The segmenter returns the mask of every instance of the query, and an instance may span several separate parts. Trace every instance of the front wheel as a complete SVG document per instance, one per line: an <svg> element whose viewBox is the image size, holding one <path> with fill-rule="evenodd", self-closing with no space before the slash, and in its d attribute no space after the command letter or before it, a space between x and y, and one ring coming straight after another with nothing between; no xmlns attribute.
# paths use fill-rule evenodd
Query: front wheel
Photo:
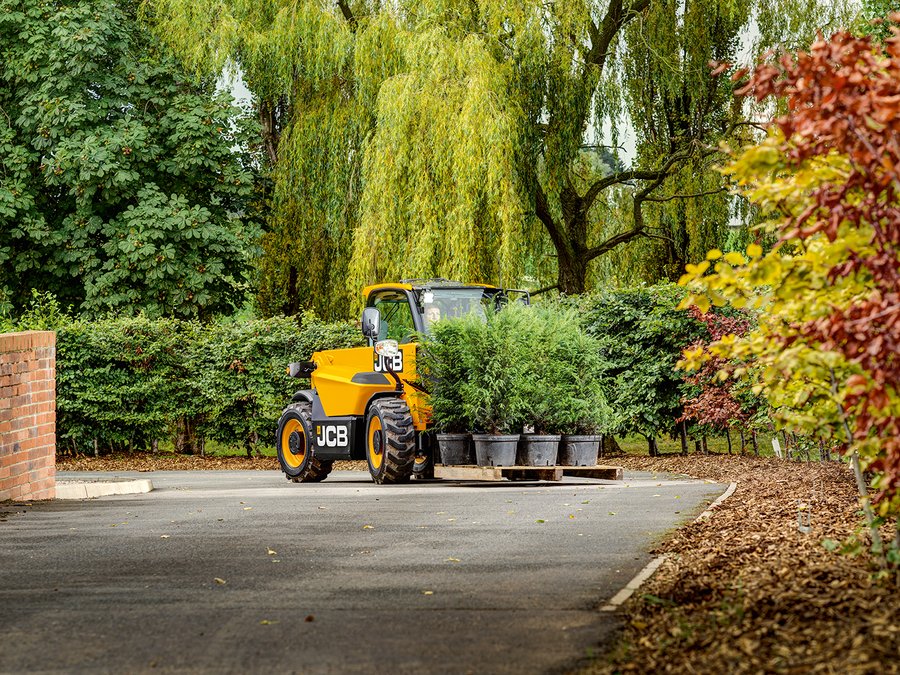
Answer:
<svg viewBox="0 0 900 675"><path fill-rule="evenodd" d="M282 469L290 481L297 482L319 482L325 479L332 469L333 462L320 460L315 457L310 441L312 425L311 418L311 406L307 401L290 405L284 410L278 423L275 440L278 459Z"/></svg>
<svg viewBox="0 0 900 675"><path fill-rule="evenodd" d="M412 417L407 403L400 398L379 399L373 403L367 416L366 427L366 456L369 470L374 482L379 484L404 482L408 480L413 470L415 455L415 434Z"/></svg>

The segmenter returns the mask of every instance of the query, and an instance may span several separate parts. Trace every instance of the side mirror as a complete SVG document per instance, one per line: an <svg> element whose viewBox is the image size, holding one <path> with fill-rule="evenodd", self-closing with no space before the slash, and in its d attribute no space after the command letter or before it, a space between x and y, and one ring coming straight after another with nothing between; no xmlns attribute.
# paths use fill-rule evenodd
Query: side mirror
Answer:
<svg viewBox="0 0 900 675"><path fill-rule="evenodd" d="M376 340L380 330L380 313L378 309L374 307L367 307L363 310L361 323L362 325L362 332L365 337L371 340Z"/></svg>

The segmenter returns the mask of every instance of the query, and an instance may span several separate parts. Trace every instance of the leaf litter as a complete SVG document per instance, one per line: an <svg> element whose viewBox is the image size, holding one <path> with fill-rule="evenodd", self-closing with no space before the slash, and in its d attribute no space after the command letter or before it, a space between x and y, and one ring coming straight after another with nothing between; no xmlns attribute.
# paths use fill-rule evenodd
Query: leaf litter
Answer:
<svg viewBox="0 0 900 675"><path fill-rule="evenodd" d="M624 631L610 650L581 671L582 675L632 672L823 673L900 673L900 593L892 579L878 579L876 563L867 555L853 557L828 551L822 543L826 539L845 541L859 534L861 521L852 473L847 465L835 462L807 464L771 459L696 455L687 457L616 457L612 461L629 469L683 474L722 483L737 482L737 490L706 519L683 526L654 552L669 555L655 574L622 608ZM811 530L807 535L798 530L798 499L811 514Z"/></svg>

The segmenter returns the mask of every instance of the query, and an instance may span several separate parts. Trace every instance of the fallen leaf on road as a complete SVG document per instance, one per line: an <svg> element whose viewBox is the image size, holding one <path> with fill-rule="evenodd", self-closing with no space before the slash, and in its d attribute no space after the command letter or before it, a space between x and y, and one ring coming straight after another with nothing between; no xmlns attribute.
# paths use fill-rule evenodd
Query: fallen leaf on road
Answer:
<svg viewBox="0 0 900 675"><path fill-rule="evenodd" d="M304 620L306 622L313 622L315 619L313 615L307 615Z"/></svg>
<svg viewBox="0 0 900 675"><path fill-rule="evenodd" d="M362 526L362 529L367 530L375 529L374 528L374 526L366 524Z"/></svg>
<svg viewBox="0 0 900 675"><path fill-rule="evenodd" d="M455 563L461 562L460 559L452 557L450 557L446 559L446 562L450 562Z"/></svg>
<svg viewBox="0 0 900 675"><path fill-rule="evenodd" d="M278 621L273 621L265 619L264 619L260 621L261 626L262 625L270 625L278 623Z"/></svg>
<svg viewBox="0 0 900 675"><path fill-rule="evenodd" d="M421 592L424 595L429 595L429 596L434 594L434 592L430 590L425 590Z"/></svg>
<svg viewBox="0 0 900 675"><path fill-rule="evenodd" d="M277 555L277 553L276 551L272 549L267 547L267 554L270 555Z"/></svg>
<svg viewBox="0 0 900 675"><path fill-rule="evenodd" d="M166 539L170 538L170 535L161 535L160 538L162 539Z"/></svg>
<svg viewBox="0 0 900 675"><path fill-rule="evenodd" d="M224 585L227 583L224 579L217 577L215 579L214 577L214 582L219 585Z"/></svg>

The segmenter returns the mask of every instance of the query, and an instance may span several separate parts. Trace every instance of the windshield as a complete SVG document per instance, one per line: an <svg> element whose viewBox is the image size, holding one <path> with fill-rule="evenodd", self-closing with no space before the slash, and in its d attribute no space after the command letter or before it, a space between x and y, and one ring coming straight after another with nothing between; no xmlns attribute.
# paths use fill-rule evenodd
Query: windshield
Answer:
<svg viewBox="0 0 900 675"><path fill-rule="evenodd" d="M479 316L484 318L488 309L492 307L492 299L479 288L469 288L467 289L436 289L423 291L421 298L422 312L425 324L425 331L429 332L432 324L439 320L462 317L474 312Z"/></svg>

